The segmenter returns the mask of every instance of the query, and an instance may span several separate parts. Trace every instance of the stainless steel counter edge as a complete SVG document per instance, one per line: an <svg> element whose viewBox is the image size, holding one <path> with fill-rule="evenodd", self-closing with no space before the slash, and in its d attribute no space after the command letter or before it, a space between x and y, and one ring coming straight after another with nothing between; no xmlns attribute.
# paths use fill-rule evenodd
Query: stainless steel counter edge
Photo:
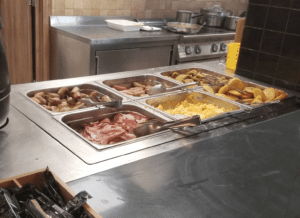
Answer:
<svg viewBox="0 0 300 218"><path fill-rule="evenodd" d="M58 124L51 116L39 108L32 106L34 105L19 93L28 90L37 89L41 87L52 87L65 86L89 82L97 80L117 78L124 76L124 72L118 73L77 78L33 83L27 84L13 85L11 95L11 105L18 110L29 119L33 121L46 132L49 132L41 125L43 122L45 127L53 125L58 128L55 131L60 139L58 144L58 139L50 133L57 140L52 139L48 141L56 146L49 145L45 141L35 137L37 132L33 131L26 137L31 137L31 140L27 141L25 145L17 147L19 156L15 157L18 166L11 166L1 172L1 179L23 173L48 166L55 168L55 172L66 182L70 181L99 172L155 155L194 143L200 140L197 136L195 136L165 143L154 147L149 148L91 165L85 163L70 152L61 144L74 142L75 136L69 140L63 140L66 129ZM221 73L224 73L224 64L215 61L204 63L194 63L151 69L125 72L129 75L154 74L160 72L196 67L207 67ZM38 165L26 163L27 159L22 156L25 153L31 153L32 157L36 157L41 160ZM5 156L5 153L1 152L1 169L6 166L4 162L12 164L11 158ZM37 153L31 143L36 144L41 144L41 148L47 145L48 150L41 150ZM85 144L84 149L80 149L82 153L87 154L95 149L89 148ZM11 140L11 138L4 136L4 143L10 146L11 142L6 140ZM270 86L263 83L240 77L242 79L260 84ZM43 135L46 134L48 139L51 137L44 132L36 131ZM14 117L14 113L10 114L11 119L18 119L18 117ZM13 134L13 127L12 127L7 134ZM293 94L299 96L299 93L289 92L289 94ZM22 135L15 138L21 141ZM62 153L64 157L59 156L54 155ZM16 121L12 125L18 125ZM27 124L21 127L26 128ZM34 129L38 129L34 124ZM1 130L5 133L6 130Z"/></svg>

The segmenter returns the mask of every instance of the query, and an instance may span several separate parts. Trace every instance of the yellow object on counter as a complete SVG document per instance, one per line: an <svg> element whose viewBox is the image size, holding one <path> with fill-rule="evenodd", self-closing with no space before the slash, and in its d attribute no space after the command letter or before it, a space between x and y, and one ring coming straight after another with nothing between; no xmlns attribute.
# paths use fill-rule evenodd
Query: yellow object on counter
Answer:
<svg viewBox="0 0 300 218"><path fill-rule="evenodd" d="M157 108L163 111L172 115L184 115L188 116L199 115L201 119L206 119L217 115L218 114L222 113L227 112L225 108L220 108L212 104L208 104L202 101L196 100L194 95L190 93L185 100L178 103L174 106L172 102L168 102L164 104L159 104Z"/></svg>
<svg viewBox="0 0 300 218"><path fill-rule="evenodd" d="M235 70L236 68L237 63L240 49L240 43L231 43L229 44L228 45L228 50L227 57L226 68L228 69Z"/></svg>

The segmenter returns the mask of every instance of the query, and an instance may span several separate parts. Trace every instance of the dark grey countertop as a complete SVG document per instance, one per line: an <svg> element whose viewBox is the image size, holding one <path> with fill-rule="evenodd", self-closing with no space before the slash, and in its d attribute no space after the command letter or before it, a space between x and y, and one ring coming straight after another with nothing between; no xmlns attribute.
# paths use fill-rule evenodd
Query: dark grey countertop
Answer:
<svg viewBox="0 0 300 218"><path fill-rule="evenodd" d="M52 27L52 30L56 31L61 34L74 38L87 43L100 44L104 43L108 44L131 43L146 42L161 41L167 41L179 39L180 34L172 33L166 30L151 32L144 31L130 32L125 32L117 30L112 29L106 26L92 25L86 26L60 26Z"/></svg>
<svg viewBox="0 0 300 218"><path fill-rule="evenodd" d="M105 218L134 217L172 218L219 217L238 217L242 218L275 217L295 218L300 216L300 110L292 113L214 138L141 160L68 183L71 188L76 192L83 190L88 191L94 198L89 200L89 204Z"/></svg>

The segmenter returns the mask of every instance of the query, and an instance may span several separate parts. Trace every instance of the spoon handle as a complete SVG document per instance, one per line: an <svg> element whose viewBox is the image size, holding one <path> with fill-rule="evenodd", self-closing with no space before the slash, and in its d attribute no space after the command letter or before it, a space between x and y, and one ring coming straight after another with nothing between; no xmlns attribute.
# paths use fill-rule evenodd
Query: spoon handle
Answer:
<svg viewBox="0 0 300 218"><path fill-rule="evenodd" d="M163 130L171 128L176 128L188 126L197 126L201 124L201 119L199 115L195 115L190 117L185 118L175 121L168 122L163 125L160 127L160 131Z"/></svg>
<svg viewBox="0 0 300 218"><path fill-rule="evenodd" d="M197 85L199 83L195 82L191 82L193 83L188 83L176 86L177 87L167 88L167 91L171 91L175 90L189 86L193 85Z"/></svg>

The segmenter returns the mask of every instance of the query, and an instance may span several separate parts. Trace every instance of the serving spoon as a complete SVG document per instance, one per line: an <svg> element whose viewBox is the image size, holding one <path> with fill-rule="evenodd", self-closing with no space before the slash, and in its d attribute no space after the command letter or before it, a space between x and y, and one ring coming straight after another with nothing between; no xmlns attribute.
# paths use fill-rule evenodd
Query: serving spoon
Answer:
<svg viewBox="0 0 300 218"><path fill-rule="evenodd" d="M191 82L193 83L188 83L181 85L179 85L175 87L170 88L166 88L164 85L160 84L154 86L150 89L147 92L147 94L151 95L163 93L169 91L177 90L178 89L193 85L198 85L198 82Z"/></svg>

